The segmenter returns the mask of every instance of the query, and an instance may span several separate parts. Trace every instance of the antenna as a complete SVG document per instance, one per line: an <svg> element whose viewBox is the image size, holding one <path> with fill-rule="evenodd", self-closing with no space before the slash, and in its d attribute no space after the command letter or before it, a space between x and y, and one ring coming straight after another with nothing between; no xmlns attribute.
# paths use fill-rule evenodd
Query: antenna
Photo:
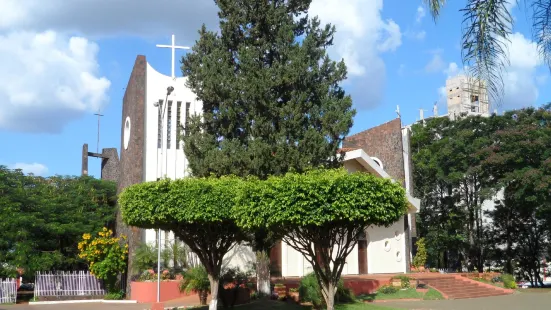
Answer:
<svg viewBox="0 0 551 310"><path fill-rule="evenodd" d="M396 108L395 112L397 113L399 119L401 117L399 105L397 105Z"/></svg>
<svg viewBox="0 0 551 310"><path fill-rule="evenodd" d="M98 109L98 113L93 114L96 115L98 118L98 123L97 140L97 148L96 153L99 153L99 149L100 133L100 117L105 116L99 113L101 112Z"/></svg>

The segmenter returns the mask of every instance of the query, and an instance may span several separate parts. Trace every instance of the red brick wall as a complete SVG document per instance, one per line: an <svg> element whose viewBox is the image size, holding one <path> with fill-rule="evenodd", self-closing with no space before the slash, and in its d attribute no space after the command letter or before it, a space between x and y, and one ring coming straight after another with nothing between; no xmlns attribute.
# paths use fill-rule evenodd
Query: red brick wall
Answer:
<svg viewBox="0 0 551 310"><path fill-rule="evenodd" d="M121 136L120 175L118 185L118 194L125 188L133 184L140 183L143 181L143 174L144 156L143 158L145 134L144 132L145 122L146 78L146 67L147 65L145 56L138 55L135 62L125 93L123 100L123 106L121 126ZM141 241L142 237L142 231L138 228L126 226L122 221L120 210L117 211L117 234L124 234L128 236L129 248L129 257L132 257L133 251ZM124 123L128 115L131 121L131 127L130 138L127 149L124 148L123 139ZM132 270L132 262L129 258L129 270ZM128 275L128 285L131 278ZM127 285L128 291L131 286Z"/></svg>
<svg viewBox="0 0 551 310"><path fill-rule="evenodd" d="M363 149L370 157L376 157L381 160L385 171L393 178L402 183L405 187L405 179L402 136L401 129L401 120L398 118L391 121L345 138L343 142L343 148L351 148L358 147Z"/></svg>

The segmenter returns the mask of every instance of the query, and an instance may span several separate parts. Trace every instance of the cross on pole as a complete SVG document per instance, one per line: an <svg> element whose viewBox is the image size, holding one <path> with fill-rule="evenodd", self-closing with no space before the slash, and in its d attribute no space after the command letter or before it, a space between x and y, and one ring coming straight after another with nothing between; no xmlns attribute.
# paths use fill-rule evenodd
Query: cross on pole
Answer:
<svg viewBox="0 0 551 310"><path fill-rule="evenodd" d="M170 45L165 45L157 44L156 47L165 48L171 48L172 52L171 72L171 76L174 80L175 76L174 68L175 66L175 50L178 49L190 49L190 47L182 46L176 46L175 43L175 36L173 33L172 38L172 44Z"/></svg>
<svg viewBox="0 0 551 310"><path fill-rule="evenodd" d="M100 114L98 110L98 113L93 114L97 116L98 116L98 124L97 141L97 149L96 153L99 153L99 147L100 131L100 117L105 115Z"/></svg>

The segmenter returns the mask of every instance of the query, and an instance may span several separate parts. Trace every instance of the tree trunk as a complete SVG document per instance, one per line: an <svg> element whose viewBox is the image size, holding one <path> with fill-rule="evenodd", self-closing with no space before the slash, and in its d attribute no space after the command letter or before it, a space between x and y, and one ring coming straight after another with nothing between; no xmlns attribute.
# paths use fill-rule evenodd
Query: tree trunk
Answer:
<svg viewBox="0 0 551 310"><path fill-rule="evenodd" d="M257 290L260 295L270 296L270 270L269 266L270 264L270 257L267 251L256 251L256 260L257 266L256 264L257 282Z"/></svg>
<svg viewBox="0 0 551 310"><path fill-rule="evenodd" d="M322 293L323 296L326 302L326 309L329 310L334 310L335 308L334 304L335 304L336 283L322 283L321 287Z"/></svg>
<svg viewBox="0 0 551 310"><path fill-rule="evenodd" d="M200 301L200 305L203 306L207 304L208 291L206 290L202 291L199 291L198 293Z"/></svg>
<svg viewBox="0 0 551 310"><path fill-rule="evenodd" d="M209 281L210 281L211 295L211 301L209 305L209 310L217 310L218 297L219 283L219 279L215 278L210 275L208 275Z"/></svg>

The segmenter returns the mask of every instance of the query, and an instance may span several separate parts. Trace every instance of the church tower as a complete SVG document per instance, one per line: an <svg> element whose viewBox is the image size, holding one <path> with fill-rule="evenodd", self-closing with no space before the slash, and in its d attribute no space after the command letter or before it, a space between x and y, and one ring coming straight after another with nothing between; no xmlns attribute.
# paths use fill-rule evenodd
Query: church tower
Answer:
<svg viewBox="0 0 551 310"><path fill-rule="evenodd" d="M189 175L187 160L183 151L183 143L180 138L189 116L201 112L201 105L192 91L185 86L186 78L167 76L156 71L146 60L145 56L139 55L136 59L126 90L123 102L122 112L120 175L118 186L119 192L133 184L149 181L155 181L162 178L178 179ZM136 235L136 242L156 243L156 235L154 230L138 231L126 232ZM165 235L164 239L171 237Z"/></svg>

